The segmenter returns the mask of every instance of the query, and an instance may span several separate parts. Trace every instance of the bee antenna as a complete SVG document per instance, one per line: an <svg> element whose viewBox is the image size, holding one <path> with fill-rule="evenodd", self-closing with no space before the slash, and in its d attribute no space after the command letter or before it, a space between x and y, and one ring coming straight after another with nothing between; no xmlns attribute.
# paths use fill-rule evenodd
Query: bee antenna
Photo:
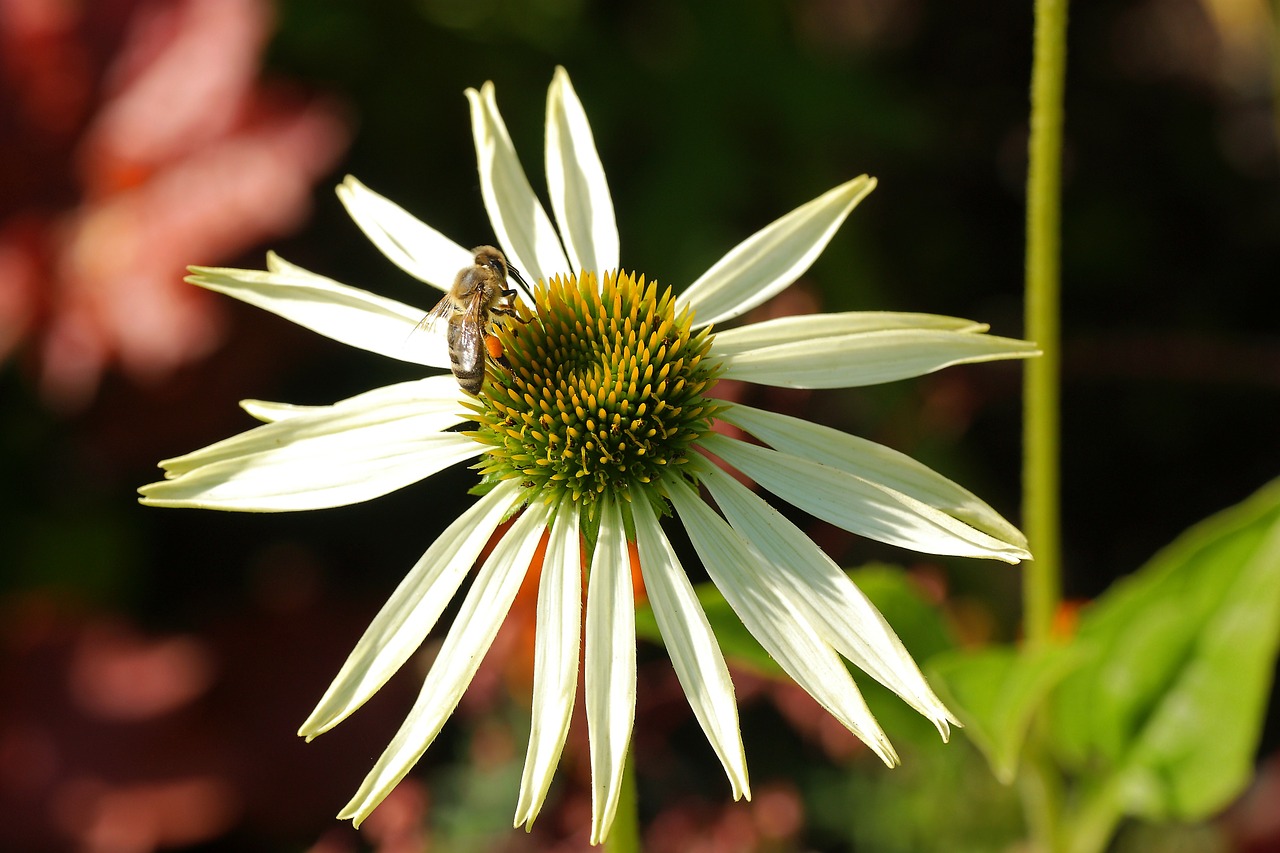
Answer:
<svg viewBox="0 0 1280 853"><path fill-rule="evenodd" d="M531 289L519 271L508 262L507 267L508 276L516 282L528 297L531 308L534 304L534 298Z"/></svg>

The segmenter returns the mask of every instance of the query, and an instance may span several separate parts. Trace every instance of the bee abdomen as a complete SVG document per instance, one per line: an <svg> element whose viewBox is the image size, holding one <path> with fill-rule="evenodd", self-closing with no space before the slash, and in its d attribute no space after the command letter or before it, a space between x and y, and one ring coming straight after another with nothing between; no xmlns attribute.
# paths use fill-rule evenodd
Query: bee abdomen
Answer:
<svg viewBox="0 0 1280 853"><path fill-rule="evenodd" d="M456 362L453 365L453 373L461 389L466 392L473 394L478 394L483 385L485 374L483 365L477 370L465 373L460 370Z"/></svg>
<svg viewBox="0 0 1280 853"><path fill-rule="evenodd" d="M448 328L448 346L452 372L463 391L474 394L478 393L484 382L486 365L484 357L485 348L478 337L474 336L469 340L464 341L459 324L451 322Z"/></svg>

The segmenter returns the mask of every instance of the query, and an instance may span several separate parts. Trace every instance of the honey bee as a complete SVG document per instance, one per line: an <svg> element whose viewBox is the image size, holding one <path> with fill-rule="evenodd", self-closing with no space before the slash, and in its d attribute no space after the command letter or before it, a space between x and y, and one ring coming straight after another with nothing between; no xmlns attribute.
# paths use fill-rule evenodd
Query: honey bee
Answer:
<svg viewBox="0 0 1280 853"><path fill-rule="evenodd" d="M491 246L480 246L474 249L474 264L460 270L448 292L420 322L417 328L432 329L447 317L447 340L452 372L463 391L477 394L485 382L486 354L495 360L502 355L501 343L491 333L494 314L519 320L512 301L518 291L506 287L508 277L514 280L533 301L528 286L518 271L509 264L501 251Z"/></svg>

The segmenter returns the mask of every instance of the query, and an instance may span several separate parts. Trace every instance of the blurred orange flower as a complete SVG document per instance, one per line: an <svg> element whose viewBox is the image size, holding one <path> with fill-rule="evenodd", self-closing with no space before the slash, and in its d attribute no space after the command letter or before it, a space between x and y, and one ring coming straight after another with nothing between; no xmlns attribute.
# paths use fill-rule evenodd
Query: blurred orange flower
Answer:
<svg viewBox="0 0 1280 853"><path fill-rule="evenodd" d="M282 83L260 81L261 53L273 23L266 0L126 0L111 4L72 4L57 0L0 0L0 216L0 361L20 353L37 376L45 400L64 408L84 404L93 394L104 371L114 364L138 382L161 376L213 349L222 335L221 311L203 292L182 283L185 266L195 258L215 263L295 228L307 214L311 187L345 149L350 132L338 104Z"/></svg>

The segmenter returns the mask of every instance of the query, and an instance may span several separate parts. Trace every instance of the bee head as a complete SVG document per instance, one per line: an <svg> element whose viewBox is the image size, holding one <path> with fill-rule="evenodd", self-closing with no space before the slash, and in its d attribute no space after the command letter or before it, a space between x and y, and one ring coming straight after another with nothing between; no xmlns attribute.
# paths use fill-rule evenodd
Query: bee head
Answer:
<svg viewBox="0 0 1280 853"><path fill-rule="evenodd" d="M501 279L506 279L508 272L508 265L504 256L501 251L494 247L485 245L474 248L475 261L476 265L490 270L498 274Z"/></svg>
<svg viewBox="0 0 1280 853"><path fill-rule="evenodd" d="M504 254L497 248L485 245L474 248L475 265L491 270L498 276L499 280L505 282L508 277L515 281L525 293L532 304L533 300L532 293L527 283L517 269L509 264Z"/></svg>

